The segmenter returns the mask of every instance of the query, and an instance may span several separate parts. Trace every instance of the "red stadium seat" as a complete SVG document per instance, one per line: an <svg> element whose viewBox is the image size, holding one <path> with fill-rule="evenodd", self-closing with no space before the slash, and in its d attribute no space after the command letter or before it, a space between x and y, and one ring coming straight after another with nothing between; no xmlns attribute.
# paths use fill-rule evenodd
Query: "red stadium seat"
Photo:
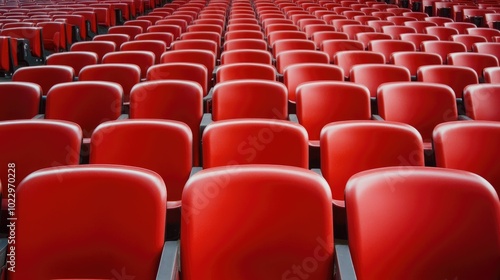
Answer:
<svg viewBox="0 0 500 280"><path fill-rule="evenodd" d="M417 73L420 66L431 65L441 65L442 61L441 57L437 54L432 53L416 52L411 51L409 52L396 52L392 54L391 59L391 63L398 66L402 66L407 68L412 76L412 79L416 79Z"/></svg>
<svg viewBox="0 0 500 280"><path fill-rule="evenodd" d="M86 66L91 65L97 64L98 58L97 53L84 51L80 52L76 51L71 51L73 52L69 52L55 53L48 56L46 63L48 65L59 65L72 67L76 76L77 76L82 68Z"/></svg>
<svg viewBox="0 0 500 280"><path fill-rule="evenodd" d="M136 65L140 67L141 79L146 79L147 72L150 67L154 65L155 59L155 53L148 51L120 51L118 52L114 52L106 54L103 58L102 61L103 64L113 63L117 64L132 64Z"/></svg>
<svg viewBox="0 0 500 280"><path fill-rule="evenodd" d="M79 81L100 81L113 82L118 84L122 87L123 91L123 103L128 104L130 97L130 92L133 86L139 83L141 78L141 71L140 67L134 64L114 63L105 63L107 64L91 65L87 66L83 68L80 72L79 77Z"/></svg>
<svg viewBox="0 0 500 280"><path fill-rule="evenodd" d="M228 120L215 122L207 126L203 134L203 169L229 165L256 164L272 164L294 166L304 168L309 168L308 156L307 133L303 127L295 123L283 120L243 119L237 120Z"/></svg>
<svg viewBox="0 0 500 280"><path fill-rule="evenodd" d="M78 124L82 129L83 137L90 138L95 128L101 123L111 120L115 120L121 115L123 90L118 84L109 82L91 81L93 82L74 82L58 84L51 88L47 96L47 100L45 114L45 119L54 119L70 121Z"/></svg>
<svg viewBox="0 0 500 280"><path fill-rule="evenodd" d="M116 51L116 47L115 43L108 41L86 41L84 42L79 42L75 43L71 46L70 51L87 51L96 53L98 56L98 63L101 63L102 57L106 54L110 52Z"/></svg>
<svg viewBox="0 0 500 280"><path fill-rule="evenodd" d="M24 119L30 119L34 117L38 114L39 110L42 93L42 90L40 86L36 84L27 82L4 82L0 84L0 121Z"/></svg>
<svg viewBox="0 0 500 280"><path fill-rule="evenodd" d="M483 278L494 279L499 275L498 265L500 240L498 233L500 207L497 196L491 185L477 175L462 171L420 167L406 168L393 167L373 170L357 174L350 179L346 191L346 199L349 246L352 257L352 266L358 279L372 278L377 279L426 279L441 278L445 275L452 275L461 279L474 279L479 272ZM443 232L447 228L458 228L462 230L454 232L447 242L443 242ZM426 255L426 261L422 261L422 254ZM433 254L427 254L430 247ZM343 249L336 247L337 252Z"/></svg>
<svg viewBox="0 0 500 280"><path fill-rule="evenodd" d="M345 79L349 79L351 70L353 66L361 64L385 64L385 58L383 54L377 52L365 51L340 51L335 54L334 59L334 63L340 67L344 70Z"/></svg>
<svg viewBox="0 0 500 280"><path fill-rule="evenodd" d="M458 66L463 66L471 68L475 70L478 76L480 81L484 81L483 70L488 67L494 67L499 66L498 60L495 56L490 54L474 53L466 52L468 53L450 53L448 56L448 64Z"/></svg>
<svg viewBox="0 0 500 280"><path fill-rule="evenodd" d="M297 116L298 122L307 130L309 138L309 145L319 147L320 133L322 128L329 123L338 121L351 120L369 120L371 117L369 91L365 86L347 82L327 81L315 81L301 84L296 90Z"/></svg>
<svg viewBox="0 0 500 280"><path fill-rule="evenodd" d="M500 99L500 87L496 84L480 84L478 85L471 85L466 87L464 93L464 103L467 116L475 120L479 120L500 121L500 113L497 109L499 104Z"/></svg>
<svg viewBox="0 0 500 280"><path fill-rule="evenodd" d="M379 86L377 97L378 105L378 112L384 120L406 123L411 125L417 129L420 133L424 142L424 148L428 150L431 142L433 129L439 124L445 122L458 120L457 107L453 90L448 86L435 83L431 83L423 82L419 83L411 82L396 82Z"/></svg>
<svg viewBox="0 0 500 280"><path fill-rule="evenodd" d="M458 169L472 172L479 175L488 181L495 189L498 195L500 192L500 164L496 157L499 147L497 144L500 137L500 123L487 121L476 121L472 122L451 122L439 125L435 129L433 135L433 140L437 166L447 168ZM479 119L488 119L486 118L476 118ZM500 119L496 118L497 122ZM478 86L473 87L478 88Z"/></svg>
<svg viewBox="0 0 500 280"><path fill-rule="evenodd" d="M159 80L144 82L139 84L134 87L131 92L130 111L129 115L131 119L162 119L178 121L182 122L188 125L192 132L193 154L193 166L200 166L200 124L203 112L203 92L201 86L195 82L176 80Z"/></svg>
<svg viewBox="0 0 500 280"><path fill-rule="evenodd" d="M328 186L324 180L307 170L294 167L263 165L249 165L231 169L224 167L208 169L195 175L187 184L183 196L181 244L180 249L181 267L174 267L174 273L182 269L183 280L197 279L216 274L219 279L275 279L297 275L292 269L296 264L301 264L310 257L313 251L322 259L310 274L310 279L328 279L333 273L333 228ZM206 194L212 191L214 186L219 195L208 201L202 212L198 210L200 199L206 198ZM248 207L266 210L254 212L251 219L245 220L245 226L241 226L241 217L248 214ZM226 249L219 253L220 257L207 259L202 256L219 250L221 242L225 244ZM227 183L219 182L219 178L227 178ZM202 228L206 233L202 236L198 234ZM206 236L211 236L211 242L206 242ZM266 193L266 202L260 199ZM252 206L244 205L251 200ZM226 238L229 233L235 238ZM255 235L256 229L261 234Z"/></svg>
<svg viewBox="0 0 500 280"><path fill-rule="evenodd" d="M46 95L53 86L60 83L71 82L73 81L75 74L73 68L68 66L52 65L44 65L38 66L24 67L20 68L16 71L12 77L12 81L21 82L31 82L40 85L42 90L42 94Z"/></svg>
<svg viewBox="0 0 500 280"><path fill-rule="evenodd" d="M214 121L241 118L256 118L279 119L283 120L288 119L287 100L288 100L286 87L282 84L277 82L261 80L234 80L217 84L214 88L212 108L212 117Z"/></svg>
<svg viewBox="0 0 500 280"><path fill-rule="evenodd" d="M247 79L260 79L274 81L276 80L276 70L273 66L264 64L256 63L235 63L231 64L222 65L217 68L216 75L216 83L232 80Z"/></svg>
<svg viewBox="0 0 500 280"><path fill-rule="evenodd" d="M88 166L58 167L41 170L27 177L18 187L17 196L20 202L16 210L19 217L16 230L16 271L8 274L10 279L18 277L29 279L40 277L48 279L59 278L105 277L110 278L127 273L143 279L153 279L157 274L164 244L167 193L165 185L159 175L146 169L111 165L86 165ZM47 217L56 217L59 222L47 228ZM141 226L130 222L137 219L141 220ZM37 232L40 238L33 238L33 232ZM53 255L47 256L49 247ZM47 207L47 205L60 205L57 207ZM101 230L95 232L96 227ZM106 254L102 253L106 247Z"/></svg>

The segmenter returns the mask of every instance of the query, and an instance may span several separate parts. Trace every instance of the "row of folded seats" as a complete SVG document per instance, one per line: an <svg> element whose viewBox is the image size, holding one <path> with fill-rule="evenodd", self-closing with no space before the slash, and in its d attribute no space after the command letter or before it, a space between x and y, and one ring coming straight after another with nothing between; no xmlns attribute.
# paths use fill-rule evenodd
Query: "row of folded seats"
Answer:
<svg viewBox="0 0 500 280"><path fill-rule="evenodd" d="M498 121L485 121L480 117L498 113L498 104L491 96L498 96L500 87L493 85L477 85L469 87L466 96L467 103L483 103L482 107L470 113L477 121L456 121L468 118L457 114L455 98L451 88L439 84L406 82L385 84L379 88L379 116L370 115L368 90L361 86L345 82L314 82L301 85L299 91L305 106L311 109L297 115L298 123L290 121L286 111L286 89L277 82L243 81L221 83L214 95L216 106L212 115L206 114L201 125L201 87L193 82L165 81L146 83L132 97L130 120L116 120L120 115L121 90L116 84L101 82L66 83L56 86L48 95L45 120L1 121L2 143L2 160L18 164L18 181L37 169L50 166L82 163L81 157L86 158L91 164L102 163L126 164L148 168L160 173L171 188L172 200L179 200L182 188L193 167L207 168L248 164L280 164L304 168L319 167L332 188L333 198L341 208L344 187L349 177L362 170L383 166L432 165L470 170L483 176L498 189L500 166L495 160L498 155L497 135L499 127ZM52 131L58 127L73 126L71 134ZM197 104L198 111L187 105L166 101L179 100ZM240 91L246 88L252 90L251 99ZM445 137L441 135L455 127L457 132ZM317 153L322 163L310 160ZM69 125L59 120L74 122ZM105 102L96 102L99 97Z"/></svg>
<svg viewBox="0 0 500 280"><path fill-rule="evenodd" d="M198 6L198 11L172 10L173 8L158 8L146 16L141 16L136 20L125 21L125 26L112 26L107 34L98 35L95 39L115 42L114 48L105 44L96 44L88 49L97 52L99 61L105 53L120 49L124 42L137 39L144 39L143 33L170 33L173 37L167 38L148 34L148 40L163 40L166 46L155 46L149 42L141 44L141 49L153 51L156 55L155 62L159 63L161 54L169 48L176 49L203 49L211 51L219 58L221 42L240 38L261 40L267 39L268 46L263 49L271 48L274 58L281 51L293 49L319 49L328 53L333 63L336 52L344 50L367 50L381 51L385 56L385 62L391 61L391 53L397 51L410 51L421 50L438 53L446 65L449 52L461 52L474 50L478 52L498 55L498 46L489 44L483 47L480 43L473 49L475 43L494 42L499 35L500 31L490 28L477 28L474 24L466 22L453 22L450 18L436 17L427 17L425 13L409 12L388 13L384 18L371 15L374 11L366 15L349 16L332 14L336 11L315 10L314 14L297 6L293 9L278 8L278 4L274 6L253 7L249 2L230 8L229 17L222 8L222 14L210 9L210 5L202 9ZM43 39L46 44L57 33L61 41L56 45L67 46L62 34L67 29L59 27L60 31L52 31ZM414 46L407 42L393 42L388 46L384 43L371 44L371 40L381 40L384 39L399 39L412 42ZM452 43L420 43L431 40L443 41L456 40L456 44ZM290 39L295 42L282 43L274 46L277 40ZM29 41L37 46L36 56L41 55L37 47L45 44ZM5 36L14 33L10 27L6 29ZM255 48L255 44L250 44L239 48ZM190 42L176 42L171 46L172 41L179 39ZM205 41L200 40L214 41L216 46ZM25 23L5 23L12 25ZM362 45L351 41L361 41ZM323 43L331 40L338 40L334 42ZM304 40L313 41L314 45ZM320 11L329 13L315 13ZM451 21L445 23L443 19ZM342 11L346 13L355 11Z"/></svg>
<svg viewBox="0 0 500 280"><path fill-rule="evenodd" d="M319 44L312 38L287 38L288 30L266 31L265 23L292 17L292 24L272 23L299 27L301 21L289 4L315 15L322 11L308 1L297 2L239 1L228 2L213 0L205 7L200 7L179 35L163 31L146 32L154 23L131 35L118 32L128 25L109 28L110 33L94 36L94 41L73 43L71 51L49 55L46 66L27 66L14 71L11 82L0 83L0 155L2 194L2 230L15 217L15 259L15 272L4 271L8 279L216 279L452 279L498 279L500 255L500 165L497 160L500 135L498 57L476 53L437 54L405 49L401 52L365 50L377 46L376 40L355 51L359 40L331 39L330 35L348 34L341 30L316 32L329 39ZM197 29L207 24L199 21L214 19L223 23L215 41L205 40L214 32ZM154 41L161 51L150 49L137 39L157 32L166 40ZM198 2L175 1L166 5L178 9ZM348 47L328 53L330 40ZM13 210L9 194L16 187L16 204ZM159 7L149 15L165 20ZM57 217L49 228L46 217ZM357 5L319 1L324 4ZM374 54L377 61L364 58ZM104 53L97 44L108 47ZM348 244L333 238L348 239ZM282 19L273 7L279 7ZM292 34L306 33L291 29Z"/></svg>
<svg viewBox="0 0 500 280"><path fill-rule="evenodd" d="M467 86L459 99L451 86L427 82L410 82L408 73L404 72L408 81L384 83L379 86L373 96L367 86L351 82L337 81L306 81L295 87L296 94L294 102L296 109L296 113L289 113L290 94L285 85L275 81L245 79L221 82L215 86L210 100L212 112L203 113L203 89L198 83L180 80L163 80L143 82L130 88L130 96L124 99L124 88L114 82L90 80L62 83L52 86L46 95L44 113L39 115L43 89L37 84L26 82L6 82L0 84L0 98L2 106L0 113L1 121L32 118L59 119L75 122L82 128L84 138L90 138L96 127L105 121L129 118L134 119L143 118L172 119L186 123L192 131L195 155L195 165L199 166L201 162L198 155L200 140L206 126L215 121L243 118L262 118L294 121L305 127L310 147L319 147L320 130L330 122L346 120L383 120L407 123L415 127L421 134L425 142L430 143L432 131L437 124L448 121L463 119L499 121L500 117L498 112L500 86L496 84L476 84ZM368 69L364 74L367 81L381 73L387 74L373 65L358 65L355 69ZM300 79L302 73L310 71L310 65L299 64L290 69L298 69L296 79ZM107 77L105 72L88 70L90 75ZM312 148L311 166L318 166L318 161L313 159L317 149ZM458 105L464 106L465 115L459 113ZM338 77L342 77L339 70ZM127 101L125 107L123 100ZM431 150L427 144L426 149ZM86 77L86 71L82 71Z"/></svg>
<svg viewBox="0 0 500 280"><path fill-rule="evenodd" d="M15 272L8 272L7 279L107 279L118 275L143 279L290 279L307 277L312 279L381 279L439 279L452 276L467 279L497 279L500 274L498 263L500 256L500 203L498 197L498 146L500 127L499 123L482 121L452 122L439 125L433 135L439 165L446 168L423 167L423 143L418 131L407 125L391 122L350 121L330 124L323 129L322 140L329 143L322 150L330 162L321 169L322 176L303 167L284 164L282 159L302 156L306 151L304 128L283 121L247 120L221 121L206 130L209 145L215 141L213 165L190 176L189 144L191 135L187 126L176 121L136 120L107 122L99 127L92 138L91 165L78 165L76 153L80 147L82 132L77 125L63 121L30 120L1 122L2 146L2 182L16 184L15 243L9 253L15 253ZM181 224L180 241L165 241L164 236L171 226L172 218ZM339 237L334 231L342 222L347 224L349 244L333 240ZM252 161L266 164L235 165L234 158L253 156L262 159L263 153L268 160ZM292 146L297 135L302 135L302 147ZM7 179L7 170L15 170L16 181ZM10 185L3 183L4 199ZM173 210L181 207L180 218ZM48 227L47 217L54 217Z"/></svg>

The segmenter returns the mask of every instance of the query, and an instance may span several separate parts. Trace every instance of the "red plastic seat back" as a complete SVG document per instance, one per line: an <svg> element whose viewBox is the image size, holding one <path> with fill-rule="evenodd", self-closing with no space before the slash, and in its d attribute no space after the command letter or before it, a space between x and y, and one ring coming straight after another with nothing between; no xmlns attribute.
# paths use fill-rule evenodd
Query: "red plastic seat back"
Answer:
<svg viewBox="0 0 500 280"><path fill-rule="evenodd" d="M221 45L221 36L220 34L216 32L202 31L198 31L196 32L189 32L183 33L180 35L180 39L182 40L195 39L200 39L213 41L218 44L217 45L219 49Z"/></svg>
<svg viewBox="0 0 500 280"><path fill-rule="evenodd" d="M477 43L473 44L473 51L475 52L489 54L496 56L500 61L500 43L497 43L487 42L485 43Z"/></svg>
<svg viewBox="0 0 500 280"><path fill-rule="evenodd" d="M335 54L334 59L334 63L340 67L344 70L344 74L346 78L349 78L350 73L353 66L361 64L385 64L385 58L383 54L377 52L365 51L340 51Z"/></svg>
<svg viewBox="0 0 500 280"><path fill-rule="evenodd" d="M363 64L353 66L350 72L350 81L359 84L365 85L369 89L371 97L376 97L378 87L384 83L393 82L411 82L411 75L408 69L404 67L400 66L381 64Z"/></svg>
<svg viewBox="0 0 500 280"><path fill-rule="evenodd" d="M297 31L275 31L268 34L267 35L268 43L271 47L276 41L286 39L302 39L306 40L307 36L305 32Z"/></svg>
<svg viewBox="0 0 500 280"><path fill-rule="evenodd" d="M282 74L287 67L294 64L303 63L318 63L329 64L330 60L329 59L329 55L325 52L320 51L304 50L292 50L286 51L280 53L276 58L276 66L278 73Z"/></svg>
<svg viewBox="0 0 500 280"><path fill-rule="evenodd" d="M392 38L390 35L378 32L362 32L356 34L356 40L361 42L363 45L363 49L367 49L371 41L380 40L392 40Z"/></svg>
<svg viewBox="0 0 500 280"><path fill-rule="evenodd" d="M474 23L466 22L445 22L444 25L445 27L449 27L457 29L459 32L459 34L468 34L467 31L467 29L471 28L475 28L478 27L473 24Z"/></svg>
<svg viewBox="0 0 500 280"><path fill-rule="evenodd" d="M500 275L498 264L500 257L500 236L498 232L500 225L500 207L498 197L491 185L477 175L462 171L422 167L406 168L395 167L366 171L351 178L346 189L346 198L349 245L356 275L360 279L440 279L457 277L459 279L475 279L479 272L484 279L497 279ZM449 232L450 227L458 230ZM424 261L421 256L426 256Z"/></svg>
<svg viewBox="0 0 500 280"><path fill-rule="evenodd" d="M224 43L223 48L224 51L236 50L241 49L246 49L267 50L267 43L265 40L257 39L235 39Z"/></svg>
<svg viewBox="0 0 500 280"><path fill-rule="evenodd" d="M30 176L18 187L17 196L19 203L16 210L19 218L16 228L16 272L9 275L14 279L32 279L39 277L48 279L61 278L112 278L118 275L133 275L142 279L152 279L156 276L164 242L167 195L165 185L159 175L146 169L111 165L88 165L72 167L60 167L42 170ZM59 222L47 228L48 217L56 217ZM141 220L140 227L130 220ZM32 238L34 231L41 238ZM47 207L47 205L59 205L56 207Z"/></svg>
<svg viewBox="0 0 500 280"><path fill-rule="evenodd" d="M425 21L407 21L403 23L406 26L416 28L414 29L418 32L416 33L424 34L426 30L427 27L434 27L438 26L437 23Z"/></svg>
<svg viewBox="0 0 500 280"><path fill-rule="evenodd" d="M123 90L117 83L92 81L93 82L77 82L57 84L48 92L45 115L45 119L58 119L70 121L77 123L81 126L84 138L90 138L93 131L100 123L111 120L117 119L121 114Z"/></svg>
<svg viewBox="0 0 500 280"><path fill-rule="evenodd" d="M329 27L333 28L333 30L329 31L315 31L311 36L311 40L315 43L317 48L321 48L320 47L324 41L328 40L332 40L336 39L341 40L348 40L348 35L342 32L340 32L334 31L333 26L329 26ZM307 28L306 31L307 33Z"/></svg>
<svg viewBox="0 0 500 280"><path fill-rule="evenodd" d="M159 81L150 81L141 83L135 86L131 91L130 110L130 119L165 119L179 121L188 125L192 132L192 137L194 161L195 166L199 166L200 123L202 118L203 110L203 91L200 85L194 82L174 80L163 80Z"/></svg>
<svg viewBox="0 0 500 280"><path fill-rule="evenodd" d="M229 119L242 118L288 119L287 101L288 100L286 87L282 84L277 82L261 80L235 80L217 84L214 88L212 111L214 121Z"/></svg>
<svg viewBox="0 0 500 280"><path fill-rule="evenodd" d="M303 127L297 124L284 120L241 119L239 120L228 120L215 122L207 126L203 134L203 168L209 168L228 165L255 164L272 164L285 165L308 168L308 151L307 132Z"/></svg>
<svg viewBox="0 0 500 280"><path fill-rule="evenodd" d="M466 47L468 52L471 52L473 49L473 45L476 43L487 42L486 38L482 36L476 35L463 34L459 34L457 35L453 35L452 38L453 41L463 43Z"/></svg>
<svg viewBox="0 0 500 280"><path fill-rule="evenodd" d="M493 37L498 36L500 36L500 31L492 28L468 28L467 30L467 34L473 35L477 35L482 36L486 38L488 42L494 42L494 41Z"/></svg>
<svg viewBox="0 0 500 280"><path fill-rule="evenodd" d="M0 71L10 73L14 71L14 59L13 54L11 50L11 41L10 37L4 36L0 36Z"/></svg>
<svg viewBox="0 0 500 280"><path fill-rule="evenodd" d="M139 26L124 25L122 26L113 26L109 28L108 33L109 34L124 34L130 36L130 38L134 38L137 35L143 33L143 28Z"/></svg>
<svg viewBox="0 0 500 280"><path fill-rule="evenodd" d="M282 39L284 40L279 40L274 43L272 47L272 49L274 57L275 57L280 53L284 51L293 50L316 50L316 45L311 40L297 39Z"/></svg>
<svg viewBox="0 0 500 280"><path fill-rule="evenodd" d="M499 66L498 60L495 56L490 54L470 53L452 53L448 55L448 64L453 65L469 67L473 69L477 74L479 78L483 79L483 70L488 67L494 67Z"/></svg>
<svg viewBox="0 0 500 280"><path fill-rule="evenodd" d="M424 156L422 139L417 130L405 124L390 122L358 121L346 121L327 124L321 132L320 142L321 152L321 166L322 174L329 183L335 204L343 207L344 189L350 177L358 172L375 168L391 166L424 166Z"/></svg>
<svg viewBox="0 0 500 280"><path fill-rule="evenodd" d="M146 32L148 27L153 25L152 24L151 21L145 20L129 20L127 21L123 24L127 26L129 25L134 26L138 26L142 28L142 32Z"/></svg>
<svg viewBox="0 0 500 280"><path fill-rule="evenodd" d="M202 88L203 92L203 96L207 96L207 70L205 66L201 64L195 63L186 63L179 62L175 63L164 63L150 67L150 69L148 70L146 79L149 81L162 80L179 80L192 81L198 83Z"/></svg>
<svg viewBox="0 0 500 280"><path fill-rule="evenodd" d="M383 53L386 62L389 62L392 54L399 51L411 51L415 52L417 47L411 42L396 40L373 40L368 45L368 50Z"/></svg>
<svg viewBox="0 0 500 280"><path fill-rule="evenodd" d="M164 32L149 32L147 33L142 33L138 35L135 36L134 40L138 41L149 40L156 40L163 41L168 49L168 46L169 48L171 44L174 40L174 36L170 33Z"/></svg>
<svg viewBox="0 0 500 280"><path fill-rule="evenodd" d="M443 60L443 64L447 64L447 58L448 54L458 52L466 52L467 50L466 46L463 44L458 42L446 41L423 41L421 44L421 50L425 52L429 52L439 54Z"/></svg>
<svg viewBox="0 0 500 280"><path fill-rule="evenodd" d="M417 80L425 82L438 83L450 86L453 90L455 94L456 98L462 98L465 87L472 84L478 84L478 77L476 72L472 69L468 67L461 66L443 65L432 65L430 66L423 66L418 69L417 74ZM461 79L457 79L458 76Z"/></svg>
<svg viewBox="0 0 500 280"><path fill-rule="evenodd" d="M215 67L216 63L216 57L212 52L204 50L178 50L174 51L170 51L166 52L161 56L160 61L162 63L182 62L185 63L195 63L204 65L207 69L207 83L210 83L212 79L213 71Z"/></svg>
<svg viewBox="0 0 500 280"><path fill-rule="evenodd" d="M437 36L428 34L412 33L408 33L404 34L400 34L401 40L411 42L415 45L417 51L421 51L422 49L422 42L427 41L439 41L439 39Z"/></svg>
<svg viewBox="0 0 500 280"><path fill-rule="evenodd" d="M26 82L30 82L35 83L41 86L43 95L47 95L47 94L52 87L60 83L72 82L74 78L74 72L73 68L66 66L54 65L38 66L24 67L20 68L16 71L12 77L12 81Z"/></svg>
<svg viewBox="0 0 500 280"><path fill-rule="evenodd" d="M467 116L475 120L481 120L500 121L500 112L498 109L500 102L500 86L497 84L480 84L478 85L471 85L466 87L464 91L464 103L466 111Z"/></svg>
<svg viewBox="0 0 500 280"><path fill-rule="evenodd" d="M100 63L104 55L110 52L114 52L116 49L116 44L112 42L108 41L85 41L81 42L77 42L71 45L70 51L88 51L96 53L98 56L98 63Z"/></svg>
<svg viewBox="0 0 500 280"><path fill-rule="evenodd" d="M433 130L438 124L449 121L458 120L457 107L453 90L448 86L435 83L419 82L420 83L410 82L396 82L382 85L379 87L377 96L379 115L386 120L406 123L416 128L422 136L424 142L430 142Z"/></svg>
<svg viewBox="0 0 500 280"><path fill-rule="evenodd" d="M293 102L296 102L296 97L297 87L304 83L321 80L326 81L344 81L344 76L343 69L335 65L326 64L318 63L302 63L298 64L293 64L284 69L283 78L284 83L287 87L288 91L288 99Z"/></svg>
<svg viewBox="0 0 500 280"><path fill-rule="evenodd" d="M239 279L244 280L293 278L295 274L293 268L304 263L310 268L309 263L315 262L314 270L309 269L309 279L329 279L333 272L333 221L329 188L323 179L302 168L267 165L248 165L235 168L222 167L203 170L188 181L183 194L182 221L181 265L184 280L201 279L209 275L216 275L219 280ZM211 258L205 257L215 252L219 252ZM210 236L212 242L206 242L206 236ZM242 217L247 217L242 227ZM252 208L252 215L248 215L248 210ZM204 235L197 234L203 229Z"/></svg>
<svg viewBox="0 0 500 280"><path fill-rule="evenodd" d="M141 78L141 71L140 67L134 64L114 63L105 63L107 64L91 65L87 66L83 68L80 72L79 77L79 81L100 81L113 82L118 84L122 87L123 91L123 102L128 102L130 98L130 92L133 86L139 83Z"/></svg>
<svg viewBox="0 0 500 280"><path fill-rule="evenodd" d="M500 139L500 123L487 121L475 121L473 122L451 122L439 125L435 129L433 135L433 140L437 166L442 167L469 171L479 175L488 181L495 189L498 195L500 192L500 164L497 157L499 148L498 143Z"/></svg>
<svg viewBox="0 0 500 280"><path fill-rule="evenodd" d="M302 84L297 89L297 117L301 125L305 127L308 133L309 140L314 141L319 141L321 129L327 124L331 122L349 120L367 120L371 119L369 91L365 86L352 83L332 81L317 81Z"/></svg>
<svg viewBox="0 0 500 280"><path fill-rule="evenodd" d="M441 65L442 61L441 57L437 54L420 52L412 52L414 51L407 52L403 51L401 52L397 52L393 53L391 57L391 61L394 65L406 67L410 72L412 76L416 76L418 70L420 66L431 65Z"/></svg>
<svg viewBox="0 0 500 280"><path fill-rule="evenodd" d="M437 26L433 27L428 27L425 29L427 34L434 35L438 37L441 41L452 41L452 36L457 34L458 36L459 32L457 29L450 27Z"/></svg>
<svg viewBox="0 0 500 280"><path fill-rule="evenodd" d="M177 40L182 33L182 30L180 26L171 24L162 24L158 25L153 25L149 27L148 27L147 31L148 33L153 32L157 33L159 32L172 34L174 40Z"/></svg>
<svg viewBox="0 0 500 280"><path fill-rule="evenodd" d="M60 65L72 67L76 76L79 74L81 69L86 66L91 65L97 64L98 60L98 56L95 52L81 51L83 52L75 51L70 52L55 53L47 57L47 65Z"/></svg>
<svg viewBox="0 0 500 280"><path fill-rule="evenodd" d="M14 28L1 29L0 36L9 36L13 38L23 38L28 40L30 44L31 52L34 57L40 58L44 58L44 51L42 33L42 27L18 27Z"/></svg>
<svg viewBox="0 0 500 280"><path fill-rule="evenodd" d="M150 51L154 53L155 55L155 64L156 64L160 63L162 54L167 50L167 46L164 41L158 40L135 40L137 41L133 41L127 42L123 44L122 45L120 49L122 51Z"/></svg>
<svg viewBox="0 0 500 280"><path fill-rule="evenodd" d="M217 83L231 80L244 79L260 79L274 81L276 80L276 70L273 66L269 65L253 63L232 63L234 64L222 65L217 69Z"/></svg>
<svg viewBox="0 0 500 280"><path fill-rule="evenodd" d="M484 69L484 74L485 82L488 83L500 83L500 67L490 67Z"/></svg>
<svg viewBox="0 0 500 280"><path fill-rule="evenodd" d="M416 29L412 27L395 25L393 26L382 26L382 29L383 33L388 34L394 39L397 40L401 38L399 37L403 34L413 33L417 33Z"/></svg>
<svg viewBox="0 0 500 280"><path fill-rule="evenodd" d="M106 54L103 58L102 63L105 64L111 63L126 64L132 64L136 65L140 67L141 79L145 79L147 72L150 67L154 65L155 59L155 53L148 51L120 51L118 52L114 52Z"/></svg>
<svg viewBox="0 0 500 280"><path fill-rule="evenodd" d="M262 50L243 49L239 50L225 51L221 54L221 65L224 65L236 63L257 63L271 65L272 63L272 56L270 52Z"/></svg>
<svg viewBox="0 0 500 280"><path fill-rule="evenodd" d="M15 166L15 181L16 187L26 176L35 171L43 168L67 165L75 165L79 163L80 159L80 149L82 138L82 133L80 128L76 124L62 121L42 120L20 120L16 121L6 121L0 122L0 134L9 136L0 138L0 152L2 155L0 162L5 167L0 172L0 181L4 183L4 188L2 188L5 209L7 209L8 189L7 185L9 182L8 178L13 177L8 175L8 164L13 163Z"/></svg>
<svg viewBox="0 0 500 280"><path fill-rule="evenodd" d="M157 120L140 120L132 119L128 120L107 122L97 127L92 136L90 160L90 164L115 164L133 166L149 169L159 174L167 186L168 200L173 201L181 199L182 190L190 174L193 160L192 134L191 130L186 124L175 121Z"/></svg>
<svg viewBox="0 0 500 280"><path fill-rule="evenodd" d="M42 35L44 48L47 50L58 52L61 50L68 51L68 36L66 27L67 23L59 22L41 22L36 25L42 28Z"/></svg>
<svg viewBox="0 0 500 280"><path fill-rule="evenodd" d="M25 82L5 82L0 84L0 121L14 120L19 119L32 119L39 111L40 102L42 93L41 87L37 84Z"/></svg>
<svg viewBox="0 0 500 280"><path fill-rule="evenodd" d="M201 39L188 39L184 40L178 40L172 43L171 48L173 50L196 50L196 49L212 51L211 52L218 57L220 52L219 48L215 42L211 40Z"/></svg>
<svg viewBox="0 0 500 280"><path fill-rule="evenodd" d="M101 34L93 37L93 41L109 41L115 43L115 51L119 51L122 44L126 43L126 42L130 41L131 36L124 34Z"/></svg>

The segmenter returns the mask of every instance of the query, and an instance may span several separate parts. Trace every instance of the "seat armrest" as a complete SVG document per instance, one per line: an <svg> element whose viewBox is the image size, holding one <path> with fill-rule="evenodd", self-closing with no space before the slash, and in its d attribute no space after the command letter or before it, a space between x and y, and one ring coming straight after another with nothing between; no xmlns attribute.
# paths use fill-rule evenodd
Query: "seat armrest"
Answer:
<svg viewBox="0 0 500 280"><path fill-rule="evenodd" d="M175 241L169 241L165 242L163 249L158 271L156 278L156 280L174 280L178 279L179 272L180 268L179 251L179 240Z"/></svg>
<svg viewBox="0 0 500 280"><path fill-rule="evenodd" d="M192 167L191 172L189 177L191 177L202 170L204 169L201 167Z"/></svg>
<svg viewBox="0 0 500 280"><path fill-rule="evenodd" d="M357 279L353 265L351 256L349 248L347 244L343 242L339 242L338 244L335 244L335 280L353 280Z"/></svg>
<svg viewBox="0 0 500 280"><path fill-rule="evenodd" d="M277 73L276 77L278 82L284 83L283 82L284 77L283 74Z"/></svg>
<svg viewBox="0 0 500 280"><path fill-rule="evenodd" d="M211 87L209 91L206 96L203 97L203 109L205 113L210 113L211 111L212 98L213 98L214 87Z"/></svg>
<svg viewBox="0 0 500 280"><path fill-rule="evenodd" d="M290 121L298 124L299 123L298 118L296 114L289 114L289 119Z"/></svg>
<svg viewBox="0 0 500 280"><path fill-rule="evenodd" d="M322 172L321 169L317 168L313 168L310 170L317 174L321 176L322 176Z"/></svg>
<svg viewBox="0 0 500 280"><path fill-rule="evenodd" d="M473 120L473 119L465 115L458 115L458 120L463 120L461 121L468 120Z"/></svg>
<svg viewBox="0 0 500 280"><path fill-rule="evenodd" d="M124 120L129 119L129 114L121 114L118 118L117 120Z"/></svg>
<svg viewBox="0 0 500 280"><path fill-rule="evenodd" d="M200 134L201 139L203 135L203 133L205 129L209 124L213 122L212 115L211 113L204 113L200 125Z"/></svg>
<svg viewBox="0 0 500 280"><path fill-rule="evenodd" d="M374 120L380 121L384 121L384 119L379 115L373 114L371 119Z"/></svg>

